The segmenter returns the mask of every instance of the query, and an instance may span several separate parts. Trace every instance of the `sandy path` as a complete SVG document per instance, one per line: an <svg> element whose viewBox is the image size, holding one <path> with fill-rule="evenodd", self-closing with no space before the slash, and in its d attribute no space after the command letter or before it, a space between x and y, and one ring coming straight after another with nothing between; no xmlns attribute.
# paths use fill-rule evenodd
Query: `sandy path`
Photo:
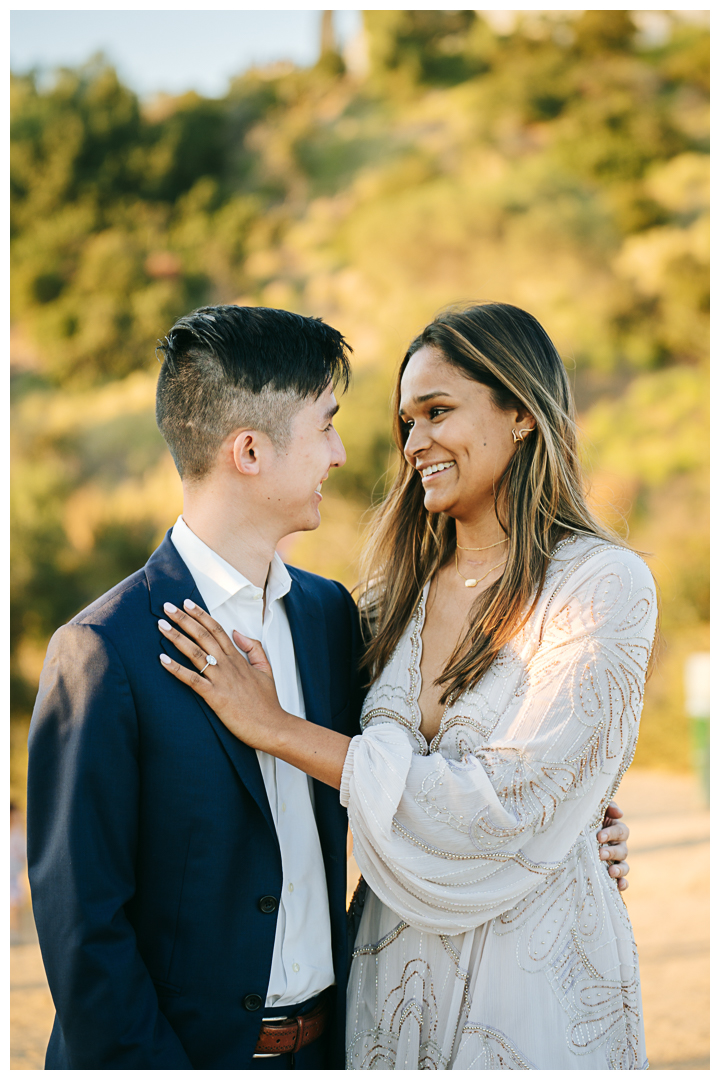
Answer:
<svg viewBox="0 0 720 1080"><path fill-rule="evenodd" d="M43 1069L45 1049L54 1018L54 1011L46 980L38 945L33 943L11 946L10 955L10 1069Z"/></svg>
<svg viewBox="0 0 720 1080"><path fill-rule="evenodd" d="M647 1045L651 1069L709 1069L709 813L699 799L693 778L638 770L630 770L617 797L632 828L632 885L626 896L639 948ZM25 943L11 947L11 1069L42 1069L46 1044L53 1020L53 1009L38 949L29 922L24 931Z"/></svg>
<svg viewBox="0 0 720 1080"><path fill-rule="evenodd" d="M694 780L682 776L630 770L623 782L617 798L630 824L632 849L631 886L625 895L639 950L642 992L648 1055L652 1069L710 1069L710 966L709 962L710 918L709 810L701 803Z"/></svg>

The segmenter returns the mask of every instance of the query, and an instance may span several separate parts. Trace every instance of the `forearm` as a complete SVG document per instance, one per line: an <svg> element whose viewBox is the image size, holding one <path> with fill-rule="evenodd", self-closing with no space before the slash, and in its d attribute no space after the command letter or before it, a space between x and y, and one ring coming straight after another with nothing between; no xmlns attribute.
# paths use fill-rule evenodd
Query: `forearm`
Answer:
<svg viewBox="0 0 720 1080"><path fill-rule="evenodd" d="M307 721L282 709L277 698L270 665L259 642L233 631L234 645L220 626L202 609L192 604L192 615L166 604L166 611L191 637L179 632L165 620L159 620L160 632L193 662L194 670L178 663L165 653L159 657L165 669L201 696L231 732L248 746L285 761L325 784L339 790L350 737ZM222 661L205 671L208 652L221 656ZM200 649L195 641L203 642ZM246 653L246 660L238 648Z"/></svg>
<svg viewBox="0 0 720 1080"><path fill-rule="evenodd" d="M305 720L281 710L258 730L257 738L253 740L256 748L283 760L325 784L339 790L347 751L351 741L349 737Z"/></svg>

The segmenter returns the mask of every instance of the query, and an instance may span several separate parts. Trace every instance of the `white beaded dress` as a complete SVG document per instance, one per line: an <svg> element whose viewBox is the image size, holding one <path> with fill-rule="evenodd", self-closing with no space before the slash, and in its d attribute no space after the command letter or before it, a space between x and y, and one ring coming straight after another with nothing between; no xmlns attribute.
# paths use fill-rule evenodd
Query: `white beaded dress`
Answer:
<svg viewBox="0 0 720 1080"><path fill-rule="evenodd" d="M347 1069L646 1069L637 952L624 902L598 855L597 829L635 750L646 670L654 639L657 609L652 575L638 555L590 536L574 536L556 546L536 610L475 687L447 706L438 733L429 745L419 731L420 659L428 584L390 662L371 688L363 708L363 733L350 742L340 795L348 810L356 860L369 887L355 946L348 988Z"/></svg>

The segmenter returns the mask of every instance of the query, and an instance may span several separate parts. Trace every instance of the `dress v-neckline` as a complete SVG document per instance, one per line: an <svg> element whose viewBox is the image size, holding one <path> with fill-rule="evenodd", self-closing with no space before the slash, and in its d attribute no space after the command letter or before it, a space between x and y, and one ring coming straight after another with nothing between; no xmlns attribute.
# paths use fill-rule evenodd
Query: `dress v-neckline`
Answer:
<svg viewBox="0 0 720 1080"><path fill-rule="evenodd" d="M429 741L420 729L423 720L419 702L423 682L421 670L423 647L422 632L424 628L426 616L426 605L431 581L429 580L424 586L413 616L414 625L410 637L411 650L409 668L410 682L408 701L411 711L412 730L425 756L436 751L447 728L446 723L449 711L454 702L452 697L446 702L437 732Z"/></svg>
<svg viewBox="0 0 720 1080"><path fill-rule="evenodd" d="M432 579L429 579L423 587L421 595L412 617L413 628L410 635L410 645L411 649L409 667L410 685L406 700L411 710L411 729L417 740L423 754L427 755L436 751L443 737L450 726L448 722L450 709L461 699L462 695L449 698L445 706L437 732L429 742L420 729L422 724L422 714L419 703L419 698L422 691L422 679L421 666L423 647L422 633L425 625L427 600ZM574 542L576 538L574 534L560 541L551 552L550 561L554 559L557 551L564 546Z"/></svg>

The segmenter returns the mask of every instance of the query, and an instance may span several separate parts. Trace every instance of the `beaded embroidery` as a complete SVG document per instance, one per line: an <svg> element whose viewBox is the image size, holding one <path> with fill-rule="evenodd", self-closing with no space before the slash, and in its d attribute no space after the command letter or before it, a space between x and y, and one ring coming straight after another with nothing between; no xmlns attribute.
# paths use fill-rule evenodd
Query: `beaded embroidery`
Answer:
<svg viewBox="0 0 720 1080"><path fill-rule="evenodd" d="M379 742L370 773L363 764L361 739L355 753L348 808L356 844L356 857L370 888L353 959L348 998L348 1068L544 1068L645 1069L637 954L625 905L598 854L595 833L634 755L646 670L655 631L655 600L650 574L635 554L592 537L573 536L556 547L537 606L516 637L505 646L479 684L447 706L437 733L428 745L419 729L420 663L427 585L393 657L368 694L363 714L363 731ZM543 1026L532 1043L504 1022L521 1007L529 1017L542 1001ZM394 726L409 739L383 744Z"/></svg>
<svg viewBox="0 0 720 1080"><path fill-rule="evenodd" d="M471 1064L467 1064L465 1068L499 1069L503 1070L512 1069L529 1070L534 1068L519 1052L503 1034L495 1029L476 1024L466 1024L462 1031L465 1038L464 1054L467 1054L469 1049L468 1043L472 1037L479 1039L481 1046L482 1063L480 1065L477 1055Z"/></svg>

